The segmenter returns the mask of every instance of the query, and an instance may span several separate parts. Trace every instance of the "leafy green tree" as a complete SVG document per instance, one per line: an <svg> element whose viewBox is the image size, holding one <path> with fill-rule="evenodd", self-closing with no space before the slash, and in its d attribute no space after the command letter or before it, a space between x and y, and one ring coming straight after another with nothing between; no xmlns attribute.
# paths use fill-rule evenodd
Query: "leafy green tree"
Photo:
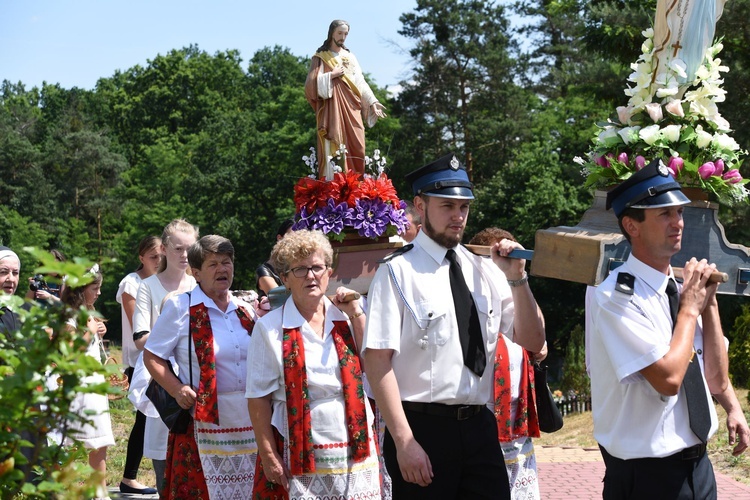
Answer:
<svg viewBox="0 0 750 500"><path fill-rule="evenodd" d="M505 6L478 0L451 1L447 0L418 0L416 9L399 17L403 27L398 33L414 41L410 53L414 61L414 72L407 81L400 82L403 87L393 109L400 122L400 130L394 138L394 148L391 154L397 166L397 180L410 170L422 165L452 149L464 159L472 179L476 182L486 179L496 170L505 166L513 156L513 149L524 133L527 118L526 95L514 82L514 62L509 55L514 43L509 36L509 25Z"/></svg>

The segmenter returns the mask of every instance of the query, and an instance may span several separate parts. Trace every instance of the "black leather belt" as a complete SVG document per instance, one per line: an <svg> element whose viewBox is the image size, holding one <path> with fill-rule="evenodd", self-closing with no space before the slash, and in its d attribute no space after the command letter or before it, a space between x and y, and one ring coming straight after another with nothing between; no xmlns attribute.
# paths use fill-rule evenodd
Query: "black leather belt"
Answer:
<svg viewBox="0 0 750 500"><path fill-rule="evenodd" d="M674 454L669 456L668 458L680 460L695 460L703 456L706 451L706 444L701 443L688 448L686 448Z"/></svg>
<svg viewBox="0 0 750 500"><path fill-rule="evenodd" d="M427 403L402 401L403 409L411 411L436 416L450 418L457 420L466 420L478 414L486 406L482 405L447 405L436 403Z"/></svg>

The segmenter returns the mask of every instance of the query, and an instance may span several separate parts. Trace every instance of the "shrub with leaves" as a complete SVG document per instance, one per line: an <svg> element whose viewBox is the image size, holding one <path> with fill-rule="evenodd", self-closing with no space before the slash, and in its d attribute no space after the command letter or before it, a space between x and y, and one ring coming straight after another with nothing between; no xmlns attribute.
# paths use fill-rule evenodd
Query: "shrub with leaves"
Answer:
<svg viewBox="0 0 750 500"><path fill-rule="evenodd" d="M70 432L71 423L87 419L70 411L70 405L78 393L109 393L117 390L108 384L82 385L83 378L95 373L107 374L118 367L105 367L86 354L87 344L82 335L90 312L84 309L72 310L61 305L44 307L32 302L26 302L20 297L0 294L0 303L17 313L21 321L20 329L0 336L0 490L2 498L82 498L95 496L96 475L86 463L86 452ZM67 282L82 286L92 279L85 274L91 263L79 259L62 263L56 262L50 253L25 248L44 264L34 272L66 276ZM47 435L54 430L68 444L63 446L48 441ZM64 327L69 318L76 318L77 328L73 333Z"/></svg>

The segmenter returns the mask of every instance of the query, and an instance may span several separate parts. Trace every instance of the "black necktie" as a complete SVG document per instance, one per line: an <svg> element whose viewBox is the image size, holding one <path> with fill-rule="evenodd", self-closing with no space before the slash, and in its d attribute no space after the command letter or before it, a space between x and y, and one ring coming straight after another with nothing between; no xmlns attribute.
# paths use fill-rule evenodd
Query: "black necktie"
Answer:
<svg viewBox="0 0 750 500"><path fill-rule="evenodd" d="M464 359L464 364L478 376L482 376L486 365L486 357L479 318L475 304L464 278L454 249L449 249L446 256L450 263L449 274L452 293L455 307L460 340Z"/></svg>
<svg viewBox="0 0 750 500"><path fill-rule="evenodd" d="M702 442L706 443L711 423L706 393L702 375L697 357L694 351L682 383L685 392L689 419L691 429ZM673 329L676 324L677 316L679 306L679 295L676 283L671 277L667 283L666 293L669 301L671 318L673 323Z"/></svg>

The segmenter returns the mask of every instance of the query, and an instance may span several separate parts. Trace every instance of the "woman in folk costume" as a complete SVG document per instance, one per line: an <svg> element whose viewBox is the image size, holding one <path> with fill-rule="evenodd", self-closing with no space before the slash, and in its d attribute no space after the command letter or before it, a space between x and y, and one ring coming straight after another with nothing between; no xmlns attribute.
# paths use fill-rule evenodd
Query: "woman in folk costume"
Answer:
<svg viewBox="0 0 750 500"><path fill-rule="evenodd" d="M155 380L171 394L183 409L193 408L194 419L185 434L169 433L165 486L161 493L163 499L203 499L244 498L252 489L257 451L253 432L244 397L247 365L246 360L247 350L256 314L230 293L234 270L234 248L228 239L215 235L202 237L188 249L188 261L198 285L192 291L168 298L145 346L144 364ZM179 367L179 379L169 370L168 359L174 357Z"/></svg>
<svg viewBox="0 0 750 500"><path fill-rule="evenodd" d="M359 300L341 302L350 290L339 286L332 302L325 295L331 273L333 251L327 238L321 232L303 230L290 233L276 244L271 255L272 262L291 294L283 306L269 313L256 324L248 354L248 375L246 396L258 443L259 458L253 495L254 499L287 498L380 498L380 487L378 456L372 430L373 416L362 386L362 370L358 350L364 331L365 317Z"/></svg>
<svg viewBox="0 0 750 500"><path fill-rule="evenodd" d="M498 438L500 442L506 467L512 500L536 500L541 498L539 488L535 454L532 438L540 436L540 432L535 399L533 362L543 360L547 354L546 342L541 353L532 354L506 336L500 335L505 342L498 342L494 367L495 373L495 381L491 398L487 406L495 414L498 425ZM497 228L487 228L476 234L469 244L489 246L504 239L516 240L510 232Z"/></svg>

